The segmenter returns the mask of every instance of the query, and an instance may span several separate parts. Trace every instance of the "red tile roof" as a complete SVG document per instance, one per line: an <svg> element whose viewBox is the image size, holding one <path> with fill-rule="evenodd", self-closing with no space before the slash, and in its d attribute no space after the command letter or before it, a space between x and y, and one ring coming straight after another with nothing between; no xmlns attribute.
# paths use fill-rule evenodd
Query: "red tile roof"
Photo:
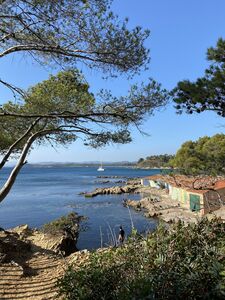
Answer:
<svg viewBox="0 0 225 300"><path fill-rule="evenodd" d="M194 193L198 193L202 194L212 189L216 190L220 189L225 188L225 179L222 177L215 177L207 176L199 177L180 175L172 176L166 175L162 175L158 174L160 175L153 175L145 178L147 179L155 181L159 181L167 183L175 187L181 188L189 191Z"/></svg>
<svg viewBox="0 0 225 300"><path fill-rule="evenodd" d="M225 178L224 180L220 180L216 182L214 188L216 189L220 189L225 188Z"/></svg>

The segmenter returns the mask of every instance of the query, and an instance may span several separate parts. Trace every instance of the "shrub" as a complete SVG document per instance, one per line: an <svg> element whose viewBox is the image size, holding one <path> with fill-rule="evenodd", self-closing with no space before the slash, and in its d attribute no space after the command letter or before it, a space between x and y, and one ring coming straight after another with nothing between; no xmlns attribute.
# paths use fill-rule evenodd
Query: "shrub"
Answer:
<svg viewBox="0 0 225 300"><path fill-rule="evenodd" d="M224 299L223 274L223 259L221 259L224 249L224 239L225 225L217 219L210 221L203 219L197 224L193 224L186 226L181 222L168 228L161 224L155 232L145 237L133 234L124 246L107 250L103 252L93 252L90 256L89 262L78 267L74 266L70 266L63 277L58 283L60 294L64 296L66 300L117 299L219 299Z"/></svg>
<svg viewBox="0 0 225 300"><path fill-rule="evenodd" d="M66 227L71 227L69 228L77 227L78 230L79 226L79 223L82 218L81 216L78 216L78 214L74 212L72 212L68 214L68 215L60 217L61 218L52 221L43 225L41 229L44 233L56 234L64 231Z"/></svg>

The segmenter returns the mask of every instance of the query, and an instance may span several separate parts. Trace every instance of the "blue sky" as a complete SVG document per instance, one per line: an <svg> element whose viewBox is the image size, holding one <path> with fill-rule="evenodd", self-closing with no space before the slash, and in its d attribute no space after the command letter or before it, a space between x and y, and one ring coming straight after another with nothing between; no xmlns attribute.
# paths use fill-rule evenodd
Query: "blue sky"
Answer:
<svg viewBox="0 0 225 300"><path fill-rule="evenodd" d="M206 60L206 51L208 47L215 46L218 37L225 37L225 0L214 1L210 0L138 0L114 0L112 9L122 18L128 17L131 28L138 25L151 31L150 38L145 42L151 53L150 69L134 79L134 82L146 81L151 76L168 89L172 89L178 81L185 79L193 80L202 75L208 64ZM224 133L224 120L209 112L198 115L177 115L171 104L150 118L143 124L142 128L149 136L143 136L134 129L132 130L133 140L132 144L109 146L99 150L93 150L82 145L81 141L76 142L67 149L59 147L56 151L49 147L41 147L32 151L28 160L29 162L52 161L120 161L125 160L134 161L140 158L155 154L161 154L165 153L172 154L176 152L183 142L190 139L194 140L205 135L213 135L217 133ZM1 59L1 78L23 87L27 87L49 77L49 71L31 63L22 57L12 56L6 59ZM102 88L109 88L117 95L125 94L131 83L125 77L103 81L99 72L88 70L85 66L80 66L91 86L91 90L95 92ZM0 101L12 98L7 91L0 87L1 96Z"/></svg>

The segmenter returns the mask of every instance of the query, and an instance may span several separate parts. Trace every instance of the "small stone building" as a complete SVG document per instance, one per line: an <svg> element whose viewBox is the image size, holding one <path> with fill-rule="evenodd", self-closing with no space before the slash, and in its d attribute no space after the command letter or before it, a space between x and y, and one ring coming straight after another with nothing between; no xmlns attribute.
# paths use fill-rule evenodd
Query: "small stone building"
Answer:
<svg viewBox="0 0 225 300"><path fill-rule="evenodd" d="M143 179L142 182L143 185L148 186L159 189L166 189L171 198L176 201L180 202L180 205L198 213L201 215L214 211L218 209L225 204L225 179L221 178L205 177L197 178L199 177L190 177L178 175L174 177L170 176L154 175Z"/></svg>

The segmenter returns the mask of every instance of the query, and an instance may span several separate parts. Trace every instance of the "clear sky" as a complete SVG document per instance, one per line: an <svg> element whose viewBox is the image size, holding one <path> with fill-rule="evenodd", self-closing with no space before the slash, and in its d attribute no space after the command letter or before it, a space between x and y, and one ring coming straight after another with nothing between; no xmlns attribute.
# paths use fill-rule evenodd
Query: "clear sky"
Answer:
<svg viewBox="0 0 225 300"><path fill-rule="evenodd" d="M202 76L208 64L206 60L206 51L208 47L215 46L219 37L225 38L225 0L219 0L120 0L114 0L112 9L122 18L128 17L131 28L138 25L151 31L150 38L145 42L151 53L150 69L134 79L135 82L145 81L151 76L168 89L172 89L178 81L185 79L195 80L198 76ZM129 144L109 146L99 150L94 150L86 147L79 141L65 149L60 147L55 150L49 147L41 147L32 151L28 160L30 162L57 161L120 161L124 160L135 161L142 157L162 153L174 154L185 140L194 140L205 135L213 135L217 133L224 133L224 120L215 114L207 112L199 115L177 115L171 104L150 118L143 124L142 129L150 135L148 137L141 135L136 130L132 130L133 142ZM11 56L11 57L0 61L2 79L6 80L26 88L48 77L49 71L31 63L22 57ZM91 86L92 91L95 92L102 88L109 88L117 95L125 94L131 82L125 78L102 80L101 75L96 71L91 71L83 66L81 68ZM7 91L0 87L0 102L12 98Z"/></svg>

